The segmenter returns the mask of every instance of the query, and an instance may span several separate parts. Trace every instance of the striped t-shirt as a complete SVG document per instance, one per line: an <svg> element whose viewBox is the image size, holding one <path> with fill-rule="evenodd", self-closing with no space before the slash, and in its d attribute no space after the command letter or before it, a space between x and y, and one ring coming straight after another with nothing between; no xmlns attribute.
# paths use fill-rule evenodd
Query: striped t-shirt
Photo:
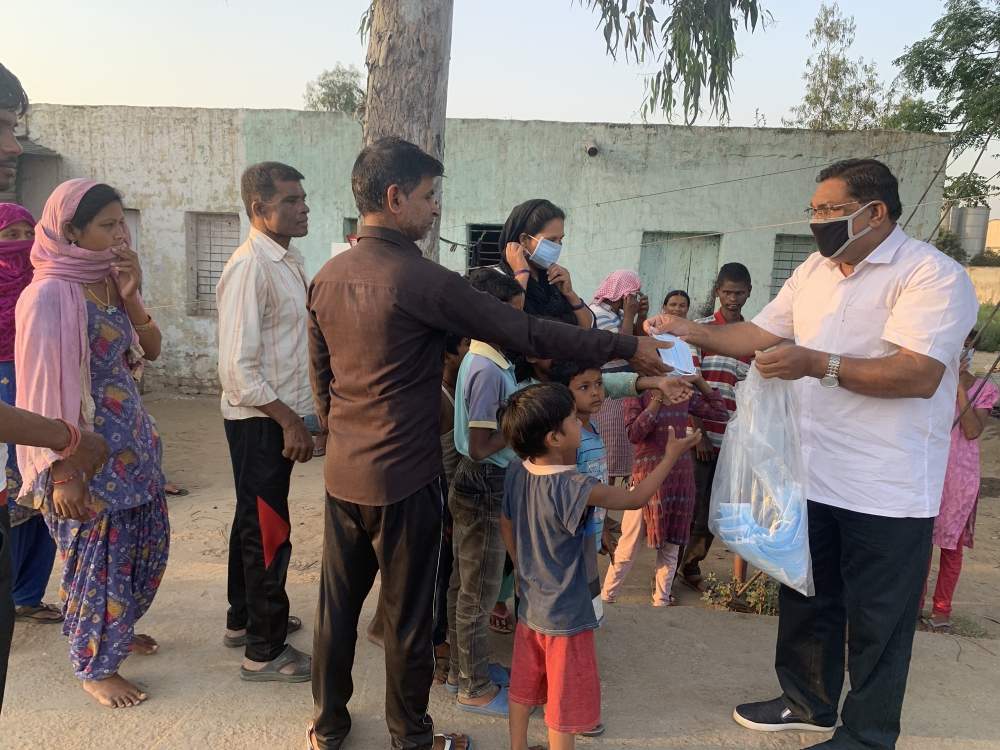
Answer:
<svg viewBox="0 0 1000 750"><path fill-rule="evenodd" d="M589 424L584 424L581 430L581 443L577 453L577 472L592 477L606 485L609 481L607 451L604 443L599 433ZM597 549L601 546L600 540L607 511L603 508L592 507L586 521L587 533L595 536Z"/></svg>
<svg viewBox="0 0 1000 750"><path fill-rule="evenodd" d="M735 393L736 384L746 378L753 357L735 358L705 350L698 353L702 375L708 383L718 389L726 404L731 419L736 410ZM704 429L717 454L720 448L726 428L726 423L709 420L703 420ZM726 321L721 312L717 311L714 316L695 321L700 324L725 325Z"/></svg>

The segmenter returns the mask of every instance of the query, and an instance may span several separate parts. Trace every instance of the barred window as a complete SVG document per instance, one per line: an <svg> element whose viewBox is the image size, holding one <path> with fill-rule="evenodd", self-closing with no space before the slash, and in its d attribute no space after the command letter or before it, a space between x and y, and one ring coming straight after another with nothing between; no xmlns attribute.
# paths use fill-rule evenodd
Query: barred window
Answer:
<svg viewBox="0 0 1000 750"><path fill-rule="evenodd" d="M791 235L777 234L775 240L775 246L773 263L772 267L771 294L772 299L777 295L786 280L791 276L795 269L811 255L816 249L815 238L811 235Z"/></svg>
<svg viewBox="0 0 1000 750"><path fill-rule="evenodd" d="M215 290L225 265L240 243L240 222L238 214L206 213L189 212L186 216L190 287L189 301L192 314L213 315L217 312Z"/></svg>

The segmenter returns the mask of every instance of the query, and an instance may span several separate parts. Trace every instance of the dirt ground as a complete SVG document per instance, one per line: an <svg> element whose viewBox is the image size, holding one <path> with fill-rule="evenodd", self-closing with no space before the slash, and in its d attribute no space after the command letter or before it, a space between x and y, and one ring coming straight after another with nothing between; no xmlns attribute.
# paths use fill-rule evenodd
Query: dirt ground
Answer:
<svg viewBox="0 0 1000 750"><path fill-rule="evenodd" d="M94 750L130 748L252 748L259 750L303 748L311 707L310 685L263 685L242 683L238 675L240 652L223 648L227 542L233 506L232 480L217 402L210 398L179 399L153 395L147 399L165 438L167 475L192 491L189 497L171 499L172 546L170 564L155 603L139 628L160 640L158 655L130 658L122 672L145 687L152 697L142 707L113 711L98 707L80 690L69 669L65 642L56 626L17 624L0 733L1 748L73 747ZM730 717L735 703L778 695L772 664L776 619L710 610L686 587L675 587L683 606L659 611L648 606L651 555L646 551L629 579L627 593L610 610L597 639L603 686L604 738L580 741L580 748L638 749L801 748L819 741L823 736L757 734L738 727ZM1000 640L917 633L899 750L1000 749L995 716L1000 675ZM993 639L1000 635L1000 421L992 420L984 446L984 473L991 496L981 500L975 550L969 552L956 599L956 613ZM304 630L290 639L296 646L310 650L321 544L322 469L318 461L296 468L292 489L293 553L288 588L293 611L304 619ZM346 747L360 750L389 746L384 723L384 669L381 652L360 638L354 671L353 730ZM476 750L499 750L506 747L506 723L461 713L443 688L433 689L430 709L439 729L467 731L474 737ZM731 562L724 550L715 549L709 569L728 571ZM539 719L532 723L532 741L544 741L544 725ZM510 639L496 638L500 658L509 660ZM367 622L374 608L377 589L368 599L361 623ZM55 600L57 571L50 585L49 600Z"/></svg>

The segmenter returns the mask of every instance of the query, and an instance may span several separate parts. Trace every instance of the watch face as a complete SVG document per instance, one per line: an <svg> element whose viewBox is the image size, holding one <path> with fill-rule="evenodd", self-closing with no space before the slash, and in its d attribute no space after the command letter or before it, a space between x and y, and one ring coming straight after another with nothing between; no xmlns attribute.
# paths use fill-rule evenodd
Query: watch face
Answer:
<svg viewBox="0 0 1000 750"><path fill-rule="evenodd" d="M839 379L832 375L826 375L820 379L820 384L825 387L829 388L838 387L839 385Z"/></svg>

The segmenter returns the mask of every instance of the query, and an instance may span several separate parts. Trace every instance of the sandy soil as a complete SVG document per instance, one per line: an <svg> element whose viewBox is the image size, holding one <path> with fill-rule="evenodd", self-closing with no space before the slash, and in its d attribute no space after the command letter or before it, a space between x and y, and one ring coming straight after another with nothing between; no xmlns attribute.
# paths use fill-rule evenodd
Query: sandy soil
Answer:
<svg viewBox="0 0 1000 750"><path fill-rule="evenodd" d="M170 564L159 595L140 628L160 639L160 654L129 659L122 673L140 682L152 696L142 707L113 712L96 706L79 688L69 669L65 642L56 626L17 625L0 736L1 748L73 747L93 750L129 748L252 748L256 750L302 748L312 705L309 685L251 685L238 680L239 652L223 648L227 540L233 505L231 474L216 400L152 397L148 401L165 437L168 475L193 491L190 497L171 499L172 546ZM800 748L823 739L799 734L763 735L741 730L730 717L734 703L771 697L778 693L772 666L776 619L707 610L694 593L678 585L682 607L656 611L647 605L650 557L647 551L631 576L626 594L610 611L597 639L603 680L603 718L609 730L604 738L579 742L581 748L639 749ZM918 633L903 722L900 750L1000 748L995 720L1000 672L1000 641ZM982 500L975 550L968 554L955 610L1000 636L1000 428L994 420L984 446L986 477L993 496ZM305 631L290 638L297 647L310 649L321 540L321 465L316 461L295 470L291 500L294 550L288 586L294 612L304 618ZM361 638L355 667L354 728L346 748L380 748L388 745L384 722L384 670L381 652ZM506 723L460 713L444 689L433 689L430 708L439 729L470 731L479 750L506 748ZM724 550L713 550L709 567L724 572L731 565ZM510 639L496 639L501 658L509 659ZM533 741L544 740L544 726L534 721ZM365 624L374 608L374 591L361 618ZM54 576L49 595L55 598Z"/></svg>

